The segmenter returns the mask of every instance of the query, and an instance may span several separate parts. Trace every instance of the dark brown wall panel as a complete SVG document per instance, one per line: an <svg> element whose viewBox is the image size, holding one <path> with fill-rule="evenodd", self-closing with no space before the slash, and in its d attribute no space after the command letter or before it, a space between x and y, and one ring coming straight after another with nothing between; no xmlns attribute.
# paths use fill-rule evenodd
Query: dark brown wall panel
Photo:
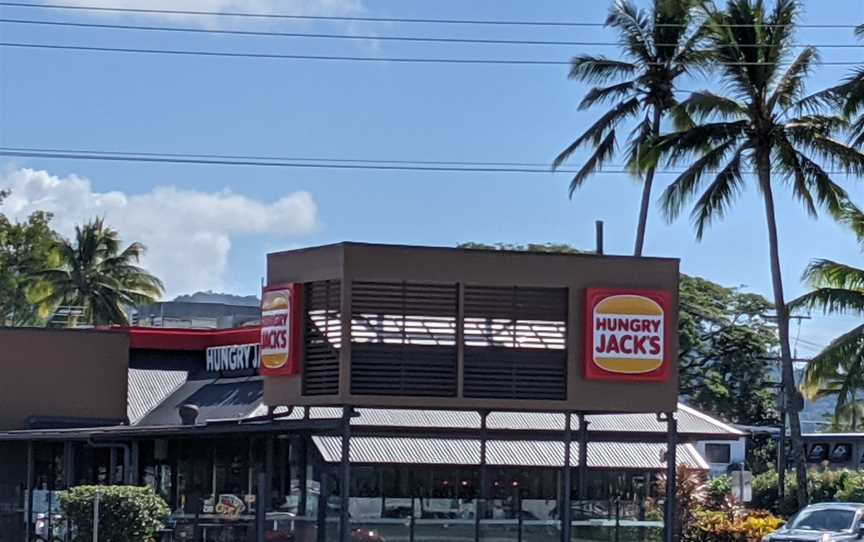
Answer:
<svg viewBox="0 0 864 542"><path fill-rule="evenodd" d="M84 418L107 420L122 420L126 416L129 345L128 337L121 333L80 330L59 330L16 328L2 328L0 334L0 429L24 428L29 417Z"/></svg>

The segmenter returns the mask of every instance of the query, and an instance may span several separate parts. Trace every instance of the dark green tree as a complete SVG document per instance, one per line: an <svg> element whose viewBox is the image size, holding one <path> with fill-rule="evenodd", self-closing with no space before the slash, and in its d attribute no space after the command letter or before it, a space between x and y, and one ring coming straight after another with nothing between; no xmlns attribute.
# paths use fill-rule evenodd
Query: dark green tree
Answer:
<svg viewBox="0 0 864 542"><path fill-rule="evenodd" d="M128 325L127 309L136 305L152 303L162 295L164 289L161 281L137 265L146 248L142 244L135 242L123 249L117 232L106 226L100 218L76 228L75 240L60 239L56 243L55 249L59 256L59 263L56 267L42 271L39 275L50 286L50 293L39 301L43 304L52 307L66 306L79 307L84 310L81 323L95 325Z"/></svg>
<svg viewBox="0 0 864 542"><path fill-rule="evenodd" d="M38 280L36 276L39 271L52 265L57 260L54 248L55 235L50 226L51 215L43 212L35 212L22 222L14 222L0 212L0 325L15 326L39 324L42 320L33 298L43 293L44 283ZM0 205L7 194L0 192Z"/></svg>
<svg viewBox="0 0 864 542"><path fill-rule="evenodd" d="M686 169L667 189L663 196L664 210L670 219L677 217L692 198L697 198L692 214L698 239L714 219L722 218L744 186L748 168L755 169L755 182L764 205L769 245L769 256L778 331L783 385L791 432L792 454L796 466L798 503L803 506L807 504L806 469L799 416L800 402L795 380L789 338L789 321L783 288L774 197L778 182L791 188L793 194L813 216L820 205L835 213L846 197L845 191L835 183L825 165L856 173L864 171L864 155L834 137L849 124L841 116L818 111L821 101L804 95L806 80L818 55L814 48L806 47L793 56L793 37L799 8L794 0L774 0L768 5L762 0L729 0L722 12L709 7L709 36L725 95L707 91L695 92L676 107L675 113L693 126L660 137L655 149L667 157L669 165L685 165ZM706 188L702 186L706 176L712 178Z"/></svg>
<svg viewBox="0 0 864 542"><path fill-rule="evenodd" d="M709 57L700 47L703 34L702 27L693 20L697 13L694 0L653 0L651 11L640 10L630 0L616 0L605 23L617 32L624 59L611 59L601 56L581 55L572 59L569 78L594 85L582 99L579 108L586 109L600 105L608 105L608 109L588 129L557 156L552 166L557 169L579 149L589 147L593 151L570 182L570 197L593 174L615 155L618 142L617 128L624 121L636 121L635 128L629 133L625 159L634 174L644 174L634 254L642 256L648 214L655 171L654 162L648 161L643 165L643 157L647 157L652 140L659 136L663 119L676 103L675 80L705 64Z"/></svg>
<svg viewBox="0 0 864 542"><path fill-rule="evenodd" d="M679 359L681 379L681 394L690 405L719 416L731 422L749 425L776 425L779 421L775 406L776 392L771 388L770 369L774 351L777 345L776 328L769 318L774 308L763 296L725 287L702 278L682 275L680 283L679 340Z"/></svg>

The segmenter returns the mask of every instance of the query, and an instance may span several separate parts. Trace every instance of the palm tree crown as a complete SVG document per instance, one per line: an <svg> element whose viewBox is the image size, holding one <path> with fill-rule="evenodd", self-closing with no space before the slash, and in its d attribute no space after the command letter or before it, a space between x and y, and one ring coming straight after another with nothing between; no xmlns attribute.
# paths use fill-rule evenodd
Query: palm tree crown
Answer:
<svg viewBox="0 0 864 542"><path fill-rule="evenodd" d="M724 11L710 10L708 17L709 39L727 93L696 92L678 105L673 113L692 126L660 137L655 147L671 165L687 162L687 169L666 189L662 199L667 217L674 218L695 197L692 215L698 239L714 219L722 217L743 189L749 168L755 169L755 181L763 200L768 235L772 282L780 343L783 384L791 431L792 451L798 473L797 495L800 505L806 504L806 478L799 416L800 402L795 384L789 337L788 314L784 298L773 190L777 179L791 187L792 192L810 214L815 215L820 206L837 214L846 200L846 192L834 182L827 166L860 173L864 168L864 156L834 137L849 127L843 116L820 111L826 100L805 95L805 81L818 55L814 48L805 48L790 61L797 6L795 0L776 0L771 10L763 0L729 0Z"/></svg>
<svg viewBox="0 0 864 542"><path fill-rule="evenodd" d="M45 270L40 274L50 286L51 293L42 300L45 305L55 307L63 305L83 308L85 323L95 325L128 325L126 309L139 304L151 303L162 295L164 288L161 281L137 265L145 250L143 245L136 242L121 250L121 243L116 231L107 227L101 218L81 226L76 226L74 242L64 239L58 240L56 248L61 262L57 268Z"/></svg>
<svg viewBox="0 0 864 542"><path fill-rule="evenodd" d="M807 366L801 388L807 398L816 399L826 396L836 396L835 423L845 425L855 431L861 418L862 404L857 395L864 386L864 325L860 325L840 336L813 358ZM864 315L864 269L825 259L812 261L804 273L804 280L811 284L813 290L789 303L790 310L799 309L813 310L820 309L826 314L845 314ZM856 235L860 246L864 247L864 213L851 203L846 203L836 218Z"/></svg>
<svg viewBox="0 0 864 542"><path fill-rule="evenodd" d="M578 108L583 109L607 103L611 107L591 126L556 157L552 168L558 168L583 146L593 148L593 152L570 182L570 197L590 175L598 170L615 155L618 139L617 128L623 121L636 120L636 125L628 136L626 158L629 168L635 172L645 170L642 201L636 239L635 255L641 255L654 172L653 164L643 167L643 156L647 157L651 140L659 135L662 118L676 102L674 85L676 78L708 62L709 56L699 46L704 30L694 24L694 0L654 0L651 13L638 9L628 0L618 0L611 9L605 24L617 30L624 60L615 60L600 56L584 55L572 58L569 78L596 85L587 92Z"/></svg>

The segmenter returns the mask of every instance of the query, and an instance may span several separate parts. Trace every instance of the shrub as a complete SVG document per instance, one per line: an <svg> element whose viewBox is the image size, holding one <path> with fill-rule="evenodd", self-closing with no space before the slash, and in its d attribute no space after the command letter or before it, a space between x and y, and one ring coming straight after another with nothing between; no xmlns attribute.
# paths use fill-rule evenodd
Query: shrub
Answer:
<svg viewBox="0 0 864 542"><path fill-rule="evenodd" d="M702 510L694 512L695 520L684 534L682 540L689 542L758 542L767 534L774 532L783 524L783 520L763 511L746 511L737 507L734 511L724 512Z"/></svg>
<svg viewBox="0 0 864 542"><path fill-rule="evenodd" d="M864 502L864 472L858 471L847 472L842 482L842 487L835 493L835 499L839 501L850 502Z"/></svg>
<svg viewBox="0 0 864 542"><path fill-rule="evenodd" d="M70 490L60 497L60 504L64 514L71 522L74 528L73 542L92 542L94 496L99 492L99 542L150 542L171 511L163 500L149 487L111 486L80 486Z"/></svg>
<svg viewBox="0 0 864 542"><path fill-rule="evenodd" d="M763 509L784 517L794 514L798 509L797 500L795 492L795 474L787 473L785 484L785 492L783 501L779 503L778 482L779 484L777 471L771 470L757 476L752 481L752 497L751 506L756 509Z"/></svg>
<svg viewBox="0 0 864 542"><path fill-rule="evenodd" d="M825 470L821 471L811 470L808 474L808 494L812 503L836 501L855 502L864 502L864 473L856 471L840 470ZM785 496L782 502L778 502L778 476L776 471L769 471L755 477L753 481L753 498L752 505L756 508L769 510L782 516L788 516L795 513L798 509L795 493L795 473L787 473Z"/></svg>
<svg viewBox="0 0 864 542"><path fill-rule="evenodd" d="M729 476L719 476L708 481L706 485L706 508L713 510L720 510L724 508L729 501L733 500L732 492L731 479Z"/></svg>

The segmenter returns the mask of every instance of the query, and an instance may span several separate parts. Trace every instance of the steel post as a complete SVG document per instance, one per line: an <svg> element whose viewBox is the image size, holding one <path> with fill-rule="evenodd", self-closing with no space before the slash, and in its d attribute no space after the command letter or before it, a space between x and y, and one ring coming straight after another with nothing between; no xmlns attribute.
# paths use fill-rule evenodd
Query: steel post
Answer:
<svg viewBox="0 0 864 542"><path fill-rule="evenodd" d="M561 524L561 536L562 542L570 542L571 538L572 522L571 518L572 506L571 502L572 470L571 452L572 444L572 413L568 412L565 415L564 446L564 463L562 481L560 509Z"/></svg>
<svg viewBox="0 0 864 542"><path fill-rule="evenodd" d="M340 538L341 542L351 542L351 533L349 509L350 503L350 453L351 421L353 409L348 406L343 409L340 475Z"/></svg>
<svg viewBox="0 0 864 542"><path fill-rule="evenodd" d="M676 528L677 520L677 463L678 423L674 416L674 413L666 413L667 431L666 476L666 498L664 519L665 537L665 542L675 542L677 538Z"/></svg>

